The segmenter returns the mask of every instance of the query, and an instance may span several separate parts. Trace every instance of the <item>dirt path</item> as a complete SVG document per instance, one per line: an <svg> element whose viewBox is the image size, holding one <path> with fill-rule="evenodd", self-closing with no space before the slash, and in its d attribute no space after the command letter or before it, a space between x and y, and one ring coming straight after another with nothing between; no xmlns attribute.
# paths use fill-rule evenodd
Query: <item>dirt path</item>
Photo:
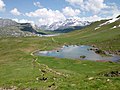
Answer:
<svg viewBox="0 0 120 90"><path fill-rule="evenodd" d="M66 77L69 76L62 73L56 71L50 68L46 65L45 64L41 64L37 62L38 58L34 56L34 53L41 50L46 48L46 46L41 49L37 50L36 50L31 53L31 56L33 56L32 64L34 68L36 66L34 66L36 62L37 66L38 64L40 68L39 69L40 72L44 72L43 71L51 73L62 76Z"/></svg>

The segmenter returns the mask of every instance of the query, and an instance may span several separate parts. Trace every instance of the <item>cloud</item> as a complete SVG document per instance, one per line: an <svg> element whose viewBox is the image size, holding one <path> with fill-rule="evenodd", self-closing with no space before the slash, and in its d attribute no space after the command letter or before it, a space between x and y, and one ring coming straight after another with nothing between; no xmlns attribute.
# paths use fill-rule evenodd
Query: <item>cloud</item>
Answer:
<svg viewBox="0 0 120 90"><path fill-rule="evenodd" d="M106 19L104 18L103 18L97 15L91 15L93 16L83 17L71 17L74 19L82 21L89 21L90 22L99 21L103 19Z"/></svg>
<svg viewBox="0 0 120 90"><path fill-rule="evenodd" d="M79 5L83 3L83 0L64 0L70 3L72 5L77 5L75 4Z"/></svg>
<svg viewBox="0 0 120 90"><path fill-rule="evenodd" d="M76 7L77 5L81 10L86 11L92 12L91 11L94 13L98 13L102 10L101 9L107 8L107 6L104 2L104 0L83 0L85 1L81 0L65 0L68 2L72 5Z"/></svg>
<svg viewBox="0 0 120 90"><path fill-rule="evenodd" d="M66 16L73 17L71 16L76 16L80 14L80 10L79 9L75 9L75 10L70 7L66 7L62 10L64 15Z"/></svg>
<svg viewBox="0 0 120 90"><path fill-rule="evenodd" d="M106 11L105 9L104 11L99 14L103 15L101 14L108 15L112 15L111 18L114 17L118 17L116 16L120 15L120 8L117 7L115 3L111 3L111 5L109 5L109 6Z"/></svg>
<svg viewBox="0 0 120 90"><path fill-rule="evenodd" d="M34 2L34 4L33 2L34 6L41 8L43 7L40 2Z"/></svg>
<svg viewBox="0 0 120 90"><path fill-rule="evenodd" d="M104 0L87 0L89 1L85 2L85 6L84 4L85 10L89 11L93 11L94 13L98 13L99 12L103 9L108 7L104 2Z"/></svg>
<svg viewBox="0 0 120 90"><path fill-rule="evenodd" d="M84 17L80 18L82 22L83 21L88 21L92 22L97 21L104 19L106 19L101 17L100 17L96 15L92 15L94 16Z"/></svg>
<svg viewBox="0 0 120 90"><path fill-rule="evenodd" d="M35 22L30 20L24 19L20 19L20 20L16 18L11 20L18 22L16 23L29 23L33 26L31 27L35 27L36 26Z"/></svg>
<svg viewBox="0 0 120 90"><path fill-rule="evenodd" d="M62 14L59 10L54 10L43 8L42 9L38 9L33 12L26 13L25 15L29 17L39 18L39 19L40 24L51 24L51 23L59 21L64 20L66 19L64 15L63 16L63 12Z"/></svg>
<svg viewBox="0 0 120 90"><path fill-rule="evenodd" d="M34 20L36 24L40 26L41 25L48 25L48 26L54 23L54 22L63 21L67 19L65 18L77 18L81 20L82 21L91 21L89 22L97 21L102 19L106 19L111 16L116 16L120 14L120 10L118 8L115 4L110 5L105 3L104 0L65 0L72 5L70 8L70 6L63 8L60 12L59 10L55 10L44 8L43 9L40 3L41 2L34 2L33 4L38 7L40 8L34 11L28 12L24 14L26 18L27 15L27 18L32 18L33 22ZM27 20L19 20L19 22L27 22ZM78 16L83 16L81 15L89 16L87 17L80 17ZM17 9L16 11L18 11Z"/></svg>
<svg viewBox="0 0 120 90"><path fill-rule="evenodd" d="M106 17L106 20L108 18L117 17L115 16L120 15L120 6L118 9L118 6L114 3L107 3L106 5L105 0L64 0L69 3L71 3L69 4L76 8L79 8L81 12L81 14L85 14L83 15L87 14L98 15L99 16Z"/></svg>
<svg viewBox="0 0 120 90"><path fill-rule="evenodd" d="M112 8L112 11L111 11L113 15L111 16L114 17L118 17L116 16L120 15L120 9L114 4Z"/></svg>
<svg viewBox="0 0 120 90"><path fill-rule="evenodd" d="M118 7L117 6L115 3L109 3L109 5L107 5L107 7L101 10L97 15L102 16L100 17L104 17L104 19L108 19L116 17L119 15L120 15L120 8Z"/></svg>
<svg viewBox="0 0 120 90"><path fill-rule="evenodd" d="M5 2L4 4L3 0L0 0L0 11L4 11L5 9Z"/></svg>
<svg viewBox="0 0 120 90"><path fill-rule="evenodd" d="M11 10L10 13L17 16L22 14L17 10L19 9L15 8Z"/></svg>
<svg viewBox="0 0 120 90"><path fill-rule="evenodd" d="M20 19L20 20L16 18L17 19L11 19L19 23L34 23L34 21L32 21L25 19Z"/></svg>

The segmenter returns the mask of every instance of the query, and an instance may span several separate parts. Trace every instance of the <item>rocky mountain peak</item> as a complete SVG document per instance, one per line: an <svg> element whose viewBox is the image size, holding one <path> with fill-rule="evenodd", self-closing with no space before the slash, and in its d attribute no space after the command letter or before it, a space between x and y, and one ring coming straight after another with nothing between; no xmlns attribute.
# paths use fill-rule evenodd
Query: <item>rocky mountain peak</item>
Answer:
<svg viewBox="0 0 120 90"><path fill-rule="evenodd" d="M17 25L17 22L14 21L10 19L4 19L0 18L0 27L4 27L9 26Z"/></svg>

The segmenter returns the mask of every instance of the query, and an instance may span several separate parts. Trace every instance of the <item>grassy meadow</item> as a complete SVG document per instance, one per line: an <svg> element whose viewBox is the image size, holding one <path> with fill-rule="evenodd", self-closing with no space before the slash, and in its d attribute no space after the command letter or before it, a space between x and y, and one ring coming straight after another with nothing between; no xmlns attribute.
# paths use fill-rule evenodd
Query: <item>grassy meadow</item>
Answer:
<svg viewBox="0 0 120 90"><path fill-rule="evenodd" d="M82 60L77 60L63 59L52 57L34 56L30 54L36 50L50 50L58 48L62 46L63 45L71 45L75 44L80 45L94 45L99 48L110 52L113 53L120 55L118 51L119 49L120 51L120 28L113 29L109 29L111 28L115 25L119 25L119 21L108 25L105 25L100 28L96 30L94 29L100 24L106 21L99 21L88 26L81 30L79 30L66 34L54 37L14 37L0 38L0 89L4 89L2 88L9 89L16 89L20 90L23 89L27 89L36 90L34 89L43 90L49 90L47 89L54 90L119 90L120 88L120 77L114 76L116 77L112 77L104 76L105 73L108 73L112 71L116 71L116 70L120 72L120 65L119 63L111 62L98 62Z"/></svg>

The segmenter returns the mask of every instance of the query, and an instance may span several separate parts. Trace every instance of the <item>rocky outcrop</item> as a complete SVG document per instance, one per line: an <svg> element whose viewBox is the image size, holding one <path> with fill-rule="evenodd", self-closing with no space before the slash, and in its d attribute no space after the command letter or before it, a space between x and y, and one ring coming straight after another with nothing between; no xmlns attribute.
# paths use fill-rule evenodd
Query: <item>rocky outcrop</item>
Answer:
<svg viewBox="0 0 120 90"><path fill-rule="evenodd" d="M4 37L15 36L15 37L22 36L35 36L39 34L41 35L42 33L42 35L46 33L44 33L38 32L34 29L30 23L18 23L12 20L8 19L0 19L0 36Z"/></svg>
<svg viewBox="0 0 120 90"><path fill-rule="evenodd" d="M0 27L4 27L17 25L17 22L14 21L10 19L0 19Z"/></svg>

